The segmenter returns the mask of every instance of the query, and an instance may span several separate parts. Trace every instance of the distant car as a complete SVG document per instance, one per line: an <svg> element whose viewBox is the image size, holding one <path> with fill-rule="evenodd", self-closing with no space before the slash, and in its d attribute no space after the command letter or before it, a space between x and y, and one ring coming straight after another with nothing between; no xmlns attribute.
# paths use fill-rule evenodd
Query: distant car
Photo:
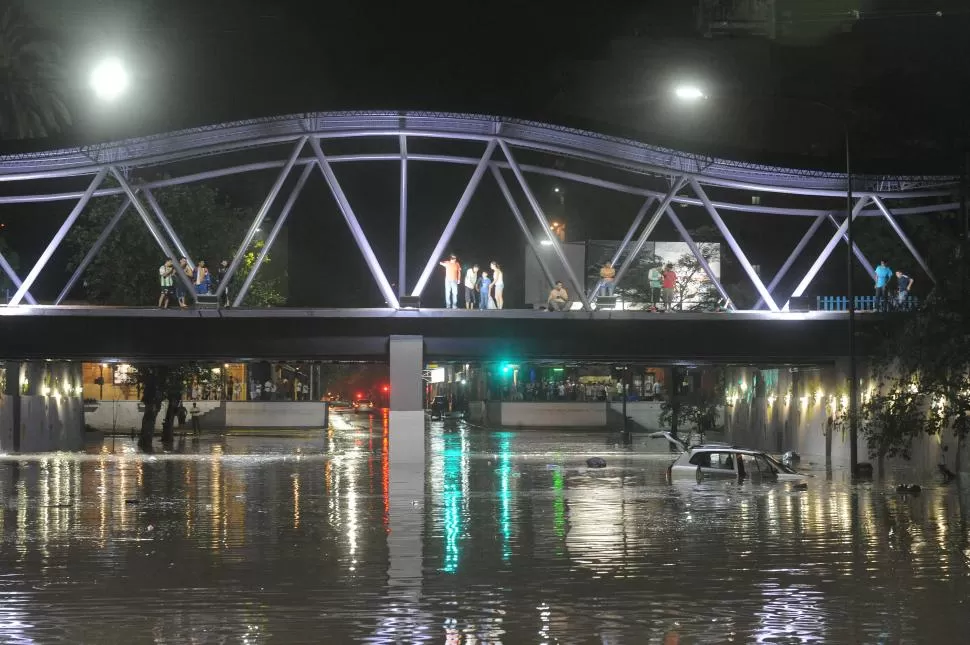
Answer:
<svg viewBox="0 0 970 645"><path fill-rule="evenodd" d="M666 438L681 453L668 468L667 473L669 481L690 479L694 479L698 482L710 479L746 479L756 482L791 481L799 481L811 476L798 472L762 451L744 448L722 443L709 443L688 448L681 442L665 431L650 434L650 438Z"/></svg>
<svg viewBox="0 0 970 645"><path fill-rule="evenodd" d="M447 397L439 395L434 397L430 407L431 415L431 419L442 419L448 408Z"/></svg>
<svg viewBox="0 0 970 645"><path fill-rule="evenodd" d="M371 400L365 399L359 399L353 403L353 408L355 412L360 413L365 413L369 414L374 412L375 408L374 404Z"/></svg>
<svg viewBox="0 0 970 645"><path fill-rule="evenodd" d="M339 413L344 412L350 412L355 410L355 408L351 403L344 401L334 400L330 400L329 405L330 411Z"/></svg>

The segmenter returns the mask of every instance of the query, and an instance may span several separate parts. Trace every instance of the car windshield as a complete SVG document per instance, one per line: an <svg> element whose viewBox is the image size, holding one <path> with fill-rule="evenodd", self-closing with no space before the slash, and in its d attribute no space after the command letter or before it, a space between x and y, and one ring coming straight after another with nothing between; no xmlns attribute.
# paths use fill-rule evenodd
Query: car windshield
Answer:
<svg viewBox="0 0 970 645"><path fill-rule="evenodd" d="M762 453L762 456L775 468L780 472L788 474L798 474L795 470L783 464L766 453Z"/></svg>

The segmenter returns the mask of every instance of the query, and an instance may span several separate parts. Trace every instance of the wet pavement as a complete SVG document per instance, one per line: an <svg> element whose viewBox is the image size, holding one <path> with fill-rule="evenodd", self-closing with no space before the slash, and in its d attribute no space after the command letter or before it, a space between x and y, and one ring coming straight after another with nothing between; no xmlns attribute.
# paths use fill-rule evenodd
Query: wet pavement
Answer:
<svg viewBox="0 0 970 645"><path fill-rule="evenodd" d="M0 457L0 643L412 643L801 643L964 643L970 623L970 492L939 484L933 474L902 473L882 481L852 486L841 472L817 471L804 492L785 484L664 482L670 456L648 452L642 438L625 447L616 434L568 431L489 431L451 423L430 425L425 495L394 503L382 416L287 438L246 436L207 438L178 454L139 456L130 440L109 439L85 454ZM920 495L897 495L896 480L924 484ZM584 466L590 455L604 456L608 468L592 471Z"/></svg>

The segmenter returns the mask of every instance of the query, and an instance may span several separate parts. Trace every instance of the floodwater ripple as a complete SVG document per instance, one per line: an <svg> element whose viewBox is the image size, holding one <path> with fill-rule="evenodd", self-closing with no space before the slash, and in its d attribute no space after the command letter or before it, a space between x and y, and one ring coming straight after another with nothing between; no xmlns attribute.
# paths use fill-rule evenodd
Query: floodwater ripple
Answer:
<svg viewBox="0 0 970 645"><path fill-rule="evenodd" d="M843 473L816 472L807 489L733 482L665 483L669 455L652 453L639 437L629 446L602 432L491 431L451 424L429 425L425 465L410 474L389 464L387 419L375 418L296 438L225 437L189 445L180 453L140 456L129 441L109 440L83 454L21 455L0 457L0 643L265 643L274 642L449 643L829 643L962 642L970 624L970 534L967 489L938 485L928 472L920 495L897 495L893 479L851 485ZM588 470L584 459L594 454L607 459L607 469Z"/></svg>

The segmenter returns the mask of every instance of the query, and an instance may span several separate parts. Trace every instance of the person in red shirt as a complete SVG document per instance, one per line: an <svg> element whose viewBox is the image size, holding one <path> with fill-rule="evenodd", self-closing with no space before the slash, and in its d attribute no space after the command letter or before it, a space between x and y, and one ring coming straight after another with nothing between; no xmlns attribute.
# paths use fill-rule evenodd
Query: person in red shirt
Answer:
<svg viewBox="0 0 970 645"><path fill-rule="evenodd" d="M451 254L448 260L439 263L445 270L445 308L450 309L457 309L458 297L458 286L461 274L461 267L455 254Z"/></svg>
<svg viewBox="0 0 970 645"><path fill-rule="evenodd" d="M664 311L669 311L671 310L676 288L677 276L673 269L673 265L669 263L665 267L662 276L662 297L664 305Z"/></svg>

